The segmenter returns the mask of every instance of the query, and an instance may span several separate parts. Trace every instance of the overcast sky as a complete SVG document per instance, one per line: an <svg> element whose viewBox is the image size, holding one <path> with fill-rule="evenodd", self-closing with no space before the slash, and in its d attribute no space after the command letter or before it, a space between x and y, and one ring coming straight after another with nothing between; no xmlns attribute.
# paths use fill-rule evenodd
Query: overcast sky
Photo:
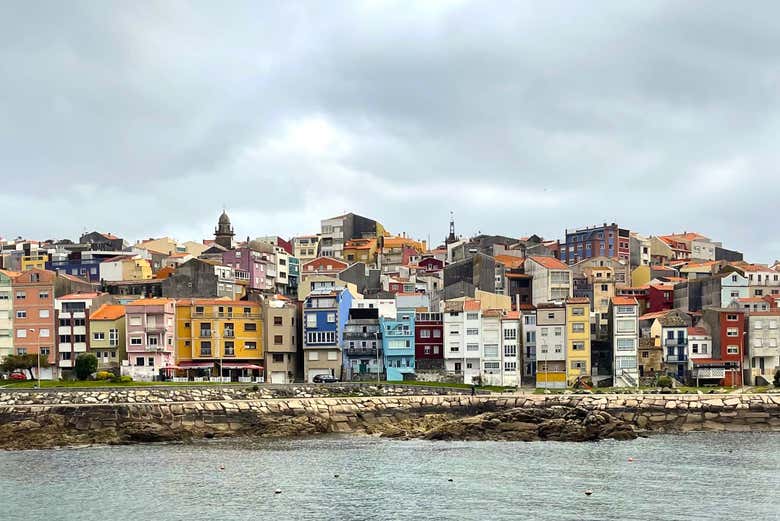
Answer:
<svg viewBox="0 0 780 521"><path fill-rule="evenodd" d="M427 1L413 2L368 1L355 4L331 2L1 2L0 12L0 237L77 238L83 230L109 231L131 240L168 234L182 240L209 237L224 204L240 237L315 233L321 219L349 211L378 219L389 229L441 242L447 231L449 210L455 211L457 232L562 237L565 228L613 221L647 235L697 230L764 263L780 257L778 230L780 106L780 5L775 3L647 1L589 2Z"/></svg>

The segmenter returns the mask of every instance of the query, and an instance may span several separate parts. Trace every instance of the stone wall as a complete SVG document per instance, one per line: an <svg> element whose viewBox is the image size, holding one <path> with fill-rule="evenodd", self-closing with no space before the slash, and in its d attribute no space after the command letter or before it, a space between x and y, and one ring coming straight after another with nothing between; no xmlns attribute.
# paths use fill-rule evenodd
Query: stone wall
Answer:
<svg viewBox="0 0 780 521"><path fill-rule="evenodd" d="M135 402L59 404L50 405L17 403L0 405L0 448L35 448L88 443L130 443L142 441L167 441L231 435L274 436L299 436L331 432L381 434L400 428L413 429L413 433L433 427L450 419L513 408L568 406L605 411L631 422L642 430L675 432L697 430L739 431L758 430L780 430L780 395L505 395L471 396L467 395L314 397L310 398L220 398L210 390L197 389L200 393L209 392L213 400L180 401L175 393L183 390L169 390L168 400L151 391L146 395L140 390L135 393Z"/></svg>
<svg viewBox="0 0 780 521"><path fill-rule="evenodd" d="M45 390L26 389L0 390L0 405L36 405L148 403L211 401L254 400L278 398L298 398L359 396L406 396L451 395L470 394L470 389L465 389L429 386L411 386L399 384L387 384L381 385L340 383L323 385L310 384L306 385L236 385L214 386L210 385L190 386L169 386L119 387ZM487 394L486 390L477 392Z"/></svg>

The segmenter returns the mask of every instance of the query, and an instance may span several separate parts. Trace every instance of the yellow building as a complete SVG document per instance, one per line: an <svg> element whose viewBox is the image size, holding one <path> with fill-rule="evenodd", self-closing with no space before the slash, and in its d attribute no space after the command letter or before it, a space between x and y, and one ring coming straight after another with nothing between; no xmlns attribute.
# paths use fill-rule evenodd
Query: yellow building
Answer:
<svg viewBox="0 0 780 521"><path fill-rule="evenodd" d="M104 304L89 316L90 335L89 340L89 351L95 355L98 361L98 370L116 369L120 367L121 361L126 359L126 326L125 307L121 305Z"/></svg>
<svg viewBox="0 0 780 521"><path fill-rule="evenodd" d="M213 299L183 299L176 302L176 365L180 374L185 373L200 378L213 378L221 376L224 381L262 381L264 352L263 333L260 304L256 302Z"/></svg>
<svg viewBox="0 0 780 521"><path fill-rule="evenodd" d="M355 239L347 241L344 246L343 253L343 259L350 263L357 262L362 262L368 265L375 265L376 261L377 247L377 239L373 238L365 238L363 239Z"/></svg>
<svg viewBox="0 0 780 521"><path fill-rule="evenodd" d="M34 269L46 270L45 264L48 260L48 255L44 253L35 253L31 255L26 255L21 258L20 265L21 271L26 271Z"/></svg>
<svg viewBox="0 0 780 521"><path fill-rule="evenodd" d="M639 266L633 270L631 274L631 287L640 287L645 285L649 283L651 279L651 270L650 266Z"/></svg>
<svg viewBox="0 0 780 521"><path fill-rule="evenodd" d="M566 299L566 358L567 362L566 366L567 382L569 386L574 385L579 377L586 377L591 375L591 348L590 325L590 300L586 297L576 297Z"/></svg>

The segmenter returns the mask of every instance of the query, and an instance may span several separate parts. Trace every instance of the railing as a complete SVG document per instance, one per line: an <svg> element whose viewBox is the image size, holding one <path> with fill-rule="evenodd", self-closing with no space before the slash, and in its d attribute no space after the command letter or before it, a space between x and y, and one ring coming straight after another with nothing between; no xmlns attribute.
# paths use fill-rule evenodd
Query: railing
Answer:
<svg viewBox="0 0 780 521"><path fill-rule="evenodd" d="M676 354L672 355L666 355L665 360L666 362L671 363L680 363L687 362L688 360L688 356L684 354Z"/></svg>
<svg viewBox="0 0 780 521"><path fill-rule="evenodd" d="M686 345L686 344L685 340L679 339L665 339L664 345L668 347L682 347Z"/></svg>
<svg viewBox="0 0 780 521"><path fill-rule="evenodd" d="M346 352L348 356L355 356L366 355L377 356L377 349L371 348L346 348Z"/></svg>
<svg viewBox="0 0 780 521"><path fill-rule="evenodd" d="M212 335L211 330L201 330L199 334L200 338L212 338Z"/></svg>
<svg viewBox="0 0 780 521"><path fill-rule="evenodd" d="M224 332L223 337L226 338L233 338L235 337L235 333L234 330L230 330L226 329Z"/></svg>

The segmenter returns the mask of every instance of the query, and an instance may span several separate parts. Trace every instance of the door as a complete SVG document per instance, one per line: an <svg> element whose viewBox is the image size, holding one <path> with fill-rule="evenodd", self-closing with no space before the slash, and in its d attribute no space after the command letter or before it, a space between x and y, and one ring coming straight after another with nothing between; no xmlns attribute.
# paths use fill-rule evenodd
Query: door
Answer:
<svg viewBox="0 0 780 521"><path fill-rule="evenodd" d="M272 371L270 376L271 382L269 383L276 384L287 384L286 377L286 372L282 371Z"/></svg>

